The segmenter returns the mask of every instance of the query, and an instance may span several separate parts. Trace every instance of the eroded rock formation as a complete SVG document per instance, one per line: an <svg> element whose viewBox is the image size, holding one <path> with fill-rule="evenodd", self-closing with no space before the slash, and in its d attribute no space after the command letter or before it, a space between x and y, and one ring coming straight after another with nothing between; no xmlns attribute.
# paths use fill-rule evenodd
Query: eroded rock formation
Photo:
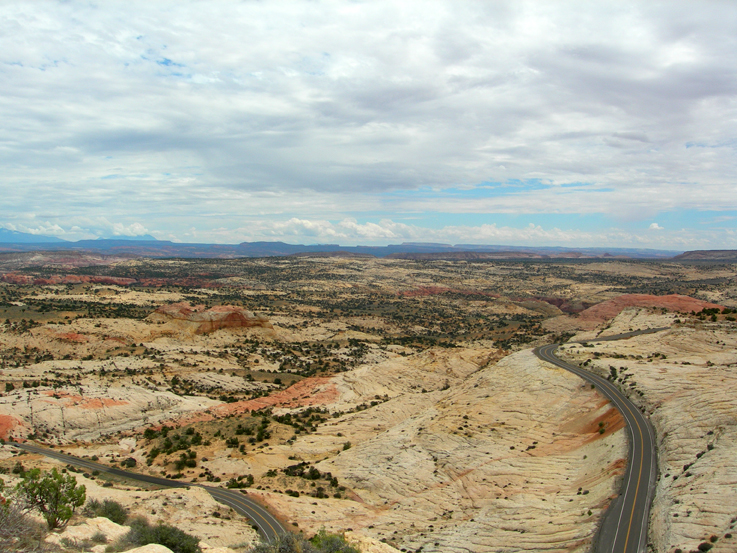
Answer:
<svg viewBox="0 0 737 553"><path fill-rule="evenodd" d="M193 306L185 302L160 306L150 318L152 320L160 320L166 322L171 320L178 321L188 325L195 334L207 334L220 329L229 328L245 328L254 327L273 328L271 324L266 317L254 314L240 307L232 306L216 306L208 309L203 305Z"/></svg>

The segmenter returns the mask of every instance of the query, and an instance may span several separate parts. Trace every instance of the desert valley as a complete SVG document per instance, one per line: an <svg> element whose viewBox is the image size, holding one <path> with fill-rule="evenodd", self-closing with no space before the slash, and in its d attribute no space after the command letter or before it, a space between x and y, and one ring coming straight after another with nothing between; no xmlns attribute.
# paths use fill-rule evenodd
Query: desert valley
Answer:
<svg viewBox="0 0 737 553"><path fill-rule="evenodd" d="M0 437L6 441L26 441L112 466L192 484L181 488L162 488L95 471L84 471L6 444L0 447L0 472L7 488L17 484L23 470L64 468L86 487L88 499L115 499L132 514L175 526L198 538L203 552L247 551L260 540L250 521L214 500L197 483L245 491L295 533L338 532L365 552L590 551L604 512L619 492L627 461L628 437L622 416L599 391L573 374L537 359L534 347L562 342L558 356L613 381L652 421L659 461L647 544L653 552L736 551L737 487L737 265L728 261L639 261L620 259L384 259L348 254L239 259L161 259L67 252L0 254ZM76 514L65 531L42 538L50 551L106 551L127 528ZM663 330L620 340L600 342L598 338L645 329Z"/></svg>

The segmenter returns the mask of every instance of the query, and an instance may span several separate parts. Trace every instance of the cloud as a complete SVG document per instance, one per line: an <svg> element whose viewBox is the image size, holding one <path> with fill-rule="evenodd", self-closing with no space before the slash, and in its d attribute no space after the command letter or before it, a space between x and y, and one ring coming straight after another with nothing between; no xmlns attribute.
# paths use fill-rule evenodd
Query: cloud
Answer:
<svg viewBox="0 0 737 553"><path fill-rule="evenodd" d="M656 223L651 223L649 227L650 230L663 230L663 227L662 227Z"/></svg>
<svg viewBox="0 0 737 553"><path fill-rule="evenodd" d="M15 1L0 5L0 165L2 169L0 222L35 226L37 220L121 236L151 228L165 237L212 231L215 220L221 228L238 229L243 220L278 220L291 235L394 240L410 231L398 227L352 223L324 225L318 221L396 220L409 211L455 213L461 229L464 213L600 213L624 220L650 220L660 214L694 209L718 212L737 209L737 158L732 121L737 117L737 40L734 11L728 3L709 2L694 13L693 3L579 3L501 2L487 3L415 2L327 3L185 3L169 1L90 4L71 2L44 4ZM472 198L412 195L427 188L439 191L487 185L489 194ZM90 222L101 217L117 223L115 228ZM520 182L518 190L503 187Z"/></svg>

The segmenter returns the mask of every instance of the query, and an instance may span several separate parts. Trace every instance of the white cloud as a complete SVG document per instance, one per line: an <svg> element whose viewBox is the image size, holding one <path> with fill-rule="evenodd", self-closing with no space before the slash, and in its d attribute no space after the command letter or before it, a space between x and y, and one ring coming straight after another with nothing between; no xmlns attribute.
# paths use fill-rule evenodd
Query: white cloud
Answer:
<svg viewBox="0 0 737 553"><path fill-rule="evenodd" d="M0 4L0 171L0 222L7 226L51 221L57 234L76 225L90 236L151 233L185 240L211 231L214 220L225 229L238 229L242 220L278 221L272 235L399 240L412 232L395 224L357 223L352 217L392 220L409 211L448 213L601 213L623 220L652 220L661 212L737 210L737 159L733 123L737 115L737 35L733 32L736 14L730 3L655 3L425 2L315 3L309 2L186 3L172 2L41 3L13 1ZM397 198L396 191L442 190L496 182L521 184L517 192L494 190L473 198L420 194Z"/></svg>
<svg viewBox="0 0 737 553"><path fill-rule="evenodd" d="M120 223L114 223L112 226L112 234L115 236L139 236L144 235L150 232L140 223L137 222L126 226Z"/></svg>
<svg viewBox="0 0 737 553"><path fill-rule="evenodd" d="M649 227L650 230L663 230L663 227L662 227L656 223L651 223L651 224Z"/></svg>

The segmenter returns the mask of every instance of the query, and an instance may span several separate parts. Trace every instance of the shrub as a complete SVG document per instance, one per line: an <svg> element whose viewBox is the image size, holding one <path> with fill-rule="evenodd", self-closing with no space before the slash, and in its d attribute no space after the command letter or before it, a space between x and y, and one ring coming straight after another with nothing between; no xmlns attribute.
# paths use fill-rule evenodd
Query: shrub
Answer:
<svg viewBox="0 0 737 553"><path fill-rule="evenodd" d="M309 541L300 535L289 533L281 535L273 542L268 544L262 543L252 549L247 553L361 553L358 549L348 544L343 536L329 533L322 529Z"/></svg>
<svg viewBox="0 0 737 553"><path fill-rule="evenodd" d="M107 538L104 533L97 531L90 539L91 542L98 544L104 544L108 542Z"/></svg>
<svg viewBox="0 0 737 553"><path fill-rule="evenodd" d="M121 466L124 468L133 468L136 466L137 462L134 458L130 457L122 461L121 462Z"/></svg>
<svg viewBox="0 0 737 553"><path fill-rule="evenodd" d="M175 553L202 553L198 544L199 540L195 537L186 533L179 529L169 525L163 524L152 526L144 518L137 518L130 523L131 529L123 539L127 542L138 547L150 544L159 544L169 548Z"/></svg>
<svg viewBox="0 0 737 553"><path fill-rule="evenodd" d="M91 499L85 506L83 512L84 515L90 517L104 517L118 524L124 524L128 517L127 509L121 504L112 500L105 500L101 502L95 499Z"/></svg>
<svg viewBox="0 0 737 553"><path fill-rule="evenodd" d="M361 553L358 549L348 544L345 540L344 536L328 533L322 528L310 541L320 553Z"/></svg>
<svg viewBox="0 0 737 553"><path fill-rule="evenodd" d="M38 469L33 469L23 474L23 479L16 488L20 497L27 503L29 509L37 509L46 521L49 529L65 527L77 508L84 504L86 497L86 490L84 486L78 486L75 478L70 474L61 474L55 468L49 473L43 473Z"/></svg>

